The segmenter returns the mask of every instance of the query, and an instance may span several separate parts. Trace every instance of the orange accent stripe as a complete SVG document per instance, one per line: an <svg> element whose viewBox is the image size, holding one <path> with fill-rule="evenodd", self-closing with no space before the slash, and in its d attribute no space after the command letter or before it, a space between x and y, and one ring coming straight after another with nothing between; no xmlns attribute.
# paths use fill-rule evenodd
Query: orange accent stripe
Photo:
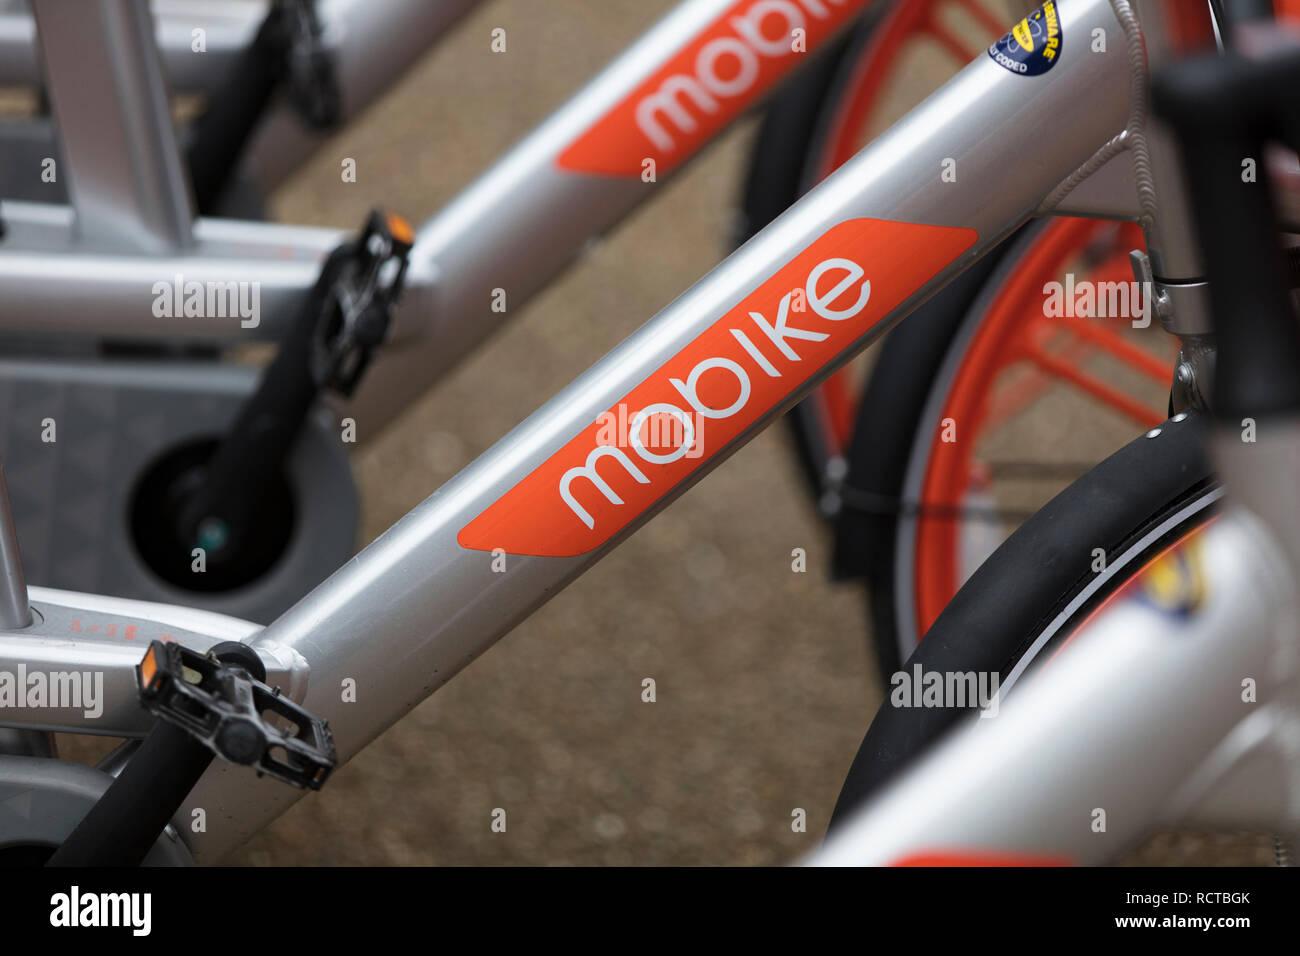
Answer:
<svg viewBox="0 0 1300 956"><path fill-rule="evenodd" d="M975 243L976 230L861 218L836 224L680 350L459 531L458 541L464 548L543 556L575 556L595 550L629 525L872 328ZM651 414L673 416L689 426L673 443L655 442L642 432Z"/></svg>
<svg viewBox="0 0 1300 956"><path fill-rule="evenodd" d="M919 852L897 859L888 865L895 867L1053 867L1072 866L1071 861L1063 857L1015 853L995 850L980 851L936 850Z"/></svg>
<svg viewBox="0 0 1300 956"><path fill-rule="evenodd" d="M693 38L687 38L671 58L571 144L556 158L559 167L581 173L639 178L647 161L653 161L657 174L665 173L692 155L787 74L800 65L873 0L807 0L778 4L760 0L738 0Z"/></svg>

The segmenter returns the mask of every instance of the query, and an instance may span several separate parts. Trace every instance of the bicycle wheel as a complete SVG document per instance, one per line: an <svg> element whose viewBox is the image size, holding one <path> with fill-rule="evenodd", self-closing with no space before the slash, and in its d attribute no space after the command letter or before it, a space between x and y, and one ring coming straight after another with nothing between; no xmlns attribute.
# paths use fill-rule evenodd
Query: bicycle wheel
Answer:
<svg viewBox="0 0 1300 956"><path fill-rule="evenodd" d="M1063 219L1036 225L922 307L887 338L868 377L859 362L833 377L788 416L802 470L836 531L834 575L864 579L869 593L873 641L882 673L895 671L964 580L1033 508L1123 443L1136 427L1149 428L1166 415L1174 344L1157 329L1135 332L1126 317L1048 319L1041 294L1048 283L1072 277L1088 284L1129 281L1127 253L1143 243L1136 227L1089 220ZM775 196L792 189L791 200L851 156L910 101L900 101L896 74L930 64L924 85L942 78L979 52L977 39L1000 34L991 4L973 0L921 0L892 7L881 21L861 26L832 69L823 65L774 102L757 141L748 191L751 225L775 203L759 208L753 198L765 183ZM777 175L794 164L756 158L803 142L803 178L795 187ZM1086 431L1085 440L1042 440L1045 419L1069 422ZM821 97L808 140L798 140L791 125L814 97ZM962 33L941 16L955 7L969 14Z"/></svg>
<svg viewBox="0 0 1300 956"><path fill-rule="evenodd" d="M942 612L904 666L907 671L998 673L1002 692L1014 692L1015 683L1029 669L1045 665L1083 623L1151 563L1212 519L1220 493L1203 452L1204 430L1196 418L1180 415L1150 430L1088 472L1029 519L988 558ZM832 819L832 827L890 777L952 728L969 710L962 708L895 708L886 700L880 707L853 762Z"/></svg>
<svg viewBox="0 0 1300 956"><path fill-rule="evenodd" d="M779 92L766 111L751 153L736 244L754 235L867 142L974 57L980 48L971 33L994 40L1011 19L1007 0L882 0L869 8L852 31ZM828 516L837 512L835 489L845 474L846 454L856 414L856 375L846 372L832 377L792 411L787 420L806 481ZM965 24L949 24L943 17L954 10L967 13ZM940 293L952 309L960 299L951 293ZM944 325L935 318L936 332Z"/></svg>
<svg viewBox="0 0 1300 956"><path fill-rule="evenodd" d="M1042 304L1042 288L1066 274L1095 286L1122 279L1129 249L1142 243L1134 227L1086 220L1062 219L1033 225L1012 244L949 338L937 368L910 368L897 357L919 351L913 343L929 329L900 326L865 387L851 445L836 530L836 562L838 575L864 574L870 592L876 648L885 674L907 658L962 584L1010 533L1056 492L1128 440L1135 430L1152 428L1165 417L1176 343L1156 326L1134 331L1123 322L1046 316ZM906 377L928 374L922 407L911 409L906 439L889 402Z"/></svg>

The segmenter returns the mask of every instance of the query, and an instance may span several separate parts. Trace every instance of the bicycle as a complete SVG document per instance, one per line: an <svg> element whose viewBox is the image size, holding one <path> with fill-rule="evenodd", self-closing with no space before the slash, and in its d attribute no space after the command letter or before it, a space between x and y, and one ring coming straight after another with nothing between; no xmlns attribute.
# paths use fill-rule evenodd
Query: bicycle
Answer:
<svg viewBox="0 0 1300 956"><path fill-rule="evenodd" d="M1211 522L1186 520L1193 510L1206 514L1223 491L1210 481L1185 501L1183 518L1169 520L1144 559L1119 571L1126 583L1108 586L1102 601L1082 596L1047 621L1011 617L1000 640L1005 682L995 691L1001 726L975 728L968 701L942 715L897 719L883 706L854 762L821 863L1024 864L1109 862L1157 826L1190 823L1217 829L1268 829L1277 834L1278 865L1288 865L1296 829L1289 740L1294 718L1294 669L1289 662L1295 615L1295 542L1283 462L1291 457L1297 348L1290 246L1280 244L1275 190L1240 171L1273 140L1295 147L1295 103L1288 95L1300 65L1294 42L1269 45L1257 34L1255 56L1204 56L1168 67L1156 83L1157 105L1175 128L1184 158L1211 290L1219 364L1215 367L1210 429L1176 419L1159 429L1176 431L1191 463L1208 440L1232 495L1232 507ZM1089 492L1090 474L1019 530L970 581L994 605L1011 594L1010 576L1028 573L1024 550L1042 547L1043 526L1057 504L1064 514ZM935 627L948 647L927 655L929 636L910 664L936 674L958 673L978 655L972 646L990 635L977 607L961 594ZM1185 704L1196 685L1212 713L1190 720ZM1069 529L1054 542L1064 555L1087 546ZM1145 454L1143 438L1101 468ZM930 814L942 805L956 814L947 833ZM1027 787L1014 768L1031 766L1039 786ZM984 633L958 638L964 620ZM1131 720L1141 720L1141 735L1122 732ZM1258 425L1272 436L1256 449ZM1074 814L1082 810L1088 821L1076 831ZM1038 748L1050 738L1054 759Z"/></svg>
<svg viewBox="0 0 1300 956"><path fill-rule="evenodd" d="M945 416L922 415L929 395L967 363L947 361L933 343L956 336L959 325L991 338L1022 324L1012 308L993 317L967 308L995 263L989 258L891 340L870 388L898 405L898 420L860 415L862 453L848 466L848 435L854 416L843 373L819 388L791 419L819 497L837 511L846 479L855 502L836 521L837 576L867 576L882 673L892 672L954 592L1000 537L999 525L1030 512L998 505L995 492L1007 464L991 475L975 457L980 439L1042 394L1044 379L1019 383L1015 398L972 426L958 445L927 445ZM476 4L458 1L424 5L334 5L319 13L305 3L281 3L265 14L251 5L205 7L204 56L194 56L194 15L182 6L159 7L155 31L165 72L178 92L208 98L185 153L201 214L219 210L220 200L243 212L260 208L247 187L271 189L323 142L319 128L351 119ZM125 552L108 543L96 562L68 552L68 537L48 533L57 521L51 482L16 487L20 527L34 578L54 585L102 590L142 598L197 601L212 609L265 621L283 609L351 552L358 516L345 459L331 453L332 437L308 423L306 447L275 494L304 514L298 528L269 534L249 568L273 568L252 586L247 573L223 584L211 573L197 592L186 561L167 562L150 543L170 534L137 514L138 488L154 493L178 480L177 473L211 453L213 436L227 431L252 387L248 374L225 363L190 367L209 380L171 394L188 420L117 466L128 479L77 476L76 495L103 500L105 522L129 513L137 544ZM879 98L916 32L932 34L959 58L976 47L938 22L944 1L906 4L860 3L844 7L849 20L865 9L867 20L800 74L771 108L755 147L745 202L751 233L864 141L863 131L881 126ZM1065 259L1105 231L1111 255L1090 254L1109 275L1123 269L1133 231L1093 225L1057 242L1056 262L1038 267L1042 275L1060 273ZM15 12L0 25L9 46L0 49L11 82L37 83L33 21ZM47 124L5 138L20 153L14 166L35 168L58 149ZM1096 340L1073 341L1066 356L1109 347L1163 389L1169 377L1165 361ZM961 396L989 395L1021 349L1002 345ZM438 367L409 377L402 403L455 363L471 344L442 343ZM127 357L139 362L142 330L113 320L99 334L110 352L122 351L121 336L131 334ZM1099 388L1095 378L1086 385L1147 426L1162 417L1114 388ZM153 370L129 363L115 378L127 402L139 399L132 380L160 369L174 354L169 346ZM218 358L220 343L193 326L184 332L196 343L178 358ZM974 0L962 0L990 40L1000 32L1000 17ZM30 199L63 186L12 176ZM373 438L391 414L363 420L357 443ZM47 302L32 307L31 328L49 329ZM293 20L288 38L273 42L276 15ZM1059 479L1081 468L1056 462L1045 470ZM814 407L835 407L833 431ZM481 324L485 329L518 309L513 287L510 311ZM822 434L834 431L834 451L821 450ZM243 330L243 338L275 338L278 333ZM74 363L62 375L74 382L85 370ZM226 79L240 64L253 79ZM623 209L615 201L603 215L612 222ZM19 374L16 388L34 390L30 377ZM1109 449L1104 442L1080 457L1100 456ZM64 442L92 442L94 437L73 434ZM276 100L277 82L291 94Z"/></svg>
<svg viewBox="0 0 1300 956"><path fill-rule="evenodd" d="M1294 838L1297 808L1293 783L1295 699L1296 536L1285 462L1294 461L1294 416L1299 405L1300 340L1270 183L1241 176L1242 164L1273 140L1296 146L1294 86L1300 67L1295 42L1254 57L1205 55L1165 68L1155 81L1156 105L1178 134L1205 256L1218 347L1209 442L1233 499L1221 518L1175 537L1102 606L1071 621L1044 649L1053 651L1011 695L1001 688L998 720L962 725L883 789L874 789L871 806L850 817L815 862L1046 863L1104 862L1159 823L1190 820L1218 827L1269 827ZM1034 788L1016 773L1033 766ZM1256 448L1255 426L1269 430Z"/></svg>
<svg viewBox="0 0 1300 956"><path fill-rule="evenodd" d="M281 340L325 253L344 239L339 230L260 229L207 219L189 249L185 222L191 214L180 169L146 168L143 179L162 179L170 209L133 217L128 207L145 204L127 177L105 176L99 148L78 133L91 116L106 115L107 103L81 102L81 87L62 84L72 62L90 70L91 55L52 49L42 55L51 64L48 96L71 142L57 143L49 122L4 134L21 151L14 164L38 167L53 154L72 175L42 183L13 175L30 197L55 198L71 177L77 213L102 207L112 214L84 215L80 227L101 248L88 247L67 222L48 223L48 206L9 201L7 252L15 299L25 304L6 318L22 349L46 364L38 376L23 368L9 370L24 401L54 403L65 395L42 393L56 377L65 392L90 375L117 396L112 404L155 406L161 393L177 411L136 452L118 456L112 477L83 473L14 487L33 578L52 585L106 591L145 599L180 600L258 620L274 617L351 553L357 521L356 493L330 424L307 419L300 446L286 453L273 480L276 504L300 515L292 528L273 526L236 563L244 569L229 576L206 574L202 588L169 541L175 532L144 512L140 500L169 492L209 458L242 409L250 412L258 378L229 357L243 343ZM208 105L193 122L184 158L200 213L229 211L219 204L233 189L236 210L256 209L243 186L270 189L323 142L317 127L349 120L380 94L422 50L432 45L477 4L464 0L425 5L336 3L318 12L311 3L283 1L263 11L249 4L205 6L202 20L182 6L160 7L154 31L135 24L136 34L155 33L161 65L180 93L208 98ZM531 262L524 276L496 278L509 293L509 312L490 307L469 338L394 317L384 351L391 362L404 342L422 341L429 354L406 360L418 374L372 369L363 390L380 397L380 382L404 381L402 396L336 403L335 416L353 419L358 444L365 442L584 249L590 238L604 231L654 190L624 186L619 197L606 184L590 189L587 220L562 242L552 235L551 260ZM159 340L156 316L122 320L133 308L122 301L117 315L96 271L104 252L129 263L165 248L180 254L173 274L206 289L233 277L263 293L258 305L269 321L243 319L232 334L228 317L173 316L166 340ZM729 96L707 133L661 164L664 175L746 109L869 3L859 0L811 21L814 32L786 56L761 55L773 68L741 96ZM106 540L101 555L71 554L67 536L50 533L58 514L51 488L62 481L76 483L62 493L98 502L105 524L127 516L134 540L128 549ZM37 85L35 22L18 11L0 22L9 79ZM440 242L463 248L468 260L478 257L458 234L454 207L424 229L417 254L460 268L435 250ZM58 306L86 295L102 302L93 323L76 328L57 326L76 312ZM535 211L537 223L573 213L559 187L539 192L550 205ZM434 294L427 258L407 275L408 297ZM69 287L55 289L43 278L54 259L41 256L53 244ZM65 433L61 440L95 455L95 434ZM463 202L477 202L494 192L488 176ZM701 9L687 18L727 22L720 10ZM660 28L660 41L641 47L652 54L681 23ZM554 135L563 116L534 133L533 143ZM114 114L125 123L141 105L125 102ZM456 311L459 292L447 287L446 310ZM260 454L245 448L226 457L258 460ZM199 273L210 264L221 274L215 280ZM275 99L287 73L289 97ZM61 35L53 11L46 32ZM554 182L580 182L583 175L560 176ZM71 341L84 355L65 357ZM512 155L528 156L527 142Z"/></svg>
<svg viewBox="0 0 1300 956"><path fill-rule="evenodd" d="M253 626L189 613L172 635L201 653L232 636L258 651L266 678L318 719L329 718L339 758L346 759L775 417L844 361L1008 234L1065 183L1077 189L1094 170L1140 146L1154 163L1150 174L1169 202L1132 212L1173 243L1149 242L1163 294L1195 304L1206 292L1197 277L1195 253L1172 223L1184 215L1173 158L1130 111L1130 96L1141 101L1147 56L1163 57L1160 12L1150 10L1142 31L1129 3L1081 0L1064 6L1046 5L1035 17L1044 30L1105 37L1111 58L1063 49L1059 59L1029 78L983 56L449 484L255 638ZM152 852L169 859L217 854L244 839L291 802L292 792L218 766L204 775L181 809L216 808L228 825L178 846L155 844ZM470 229L469 213L517 197L497 190L526 171L546 179L556 158L591 164L592 130L577 120L609 116L587 95L559 115L584 149L542 136L474 188L433 235L440 249L453 229ZM137 651L87 636L47 651L46 665L74 661L85 644L113 657L111 731L68 709L41 725L141 735L151 724L134 699L144 676ZM1005 149L977 128L981 116L1076 115L1075 89L1085 82L1094 93L1089 109L1049 144L1041 163L1027 171L1008 168ZM39 629L64 625L78 606L121 628L132 618L180 621L172 611L133 602L84 599L33 588ZM355 408L385 408L413 384L399 372L425 347L392 360L379 393L358 392ZM81 775L63 810L39 844L61 844L69 823L86 815L91 776ZM969 171L990 200L955 189L941 195L928 186L948 158ZM304 266L276 270L260 266L271 292L285 297L312 272ZM718 4L690 3L641 42L653 45ZM630 411L628 434L607 445L597 439L598 419L622 406ZM121 279L104 294L106 312L82 324L113 326L128 297ZM679 425L678 441L655 445L640 433L655 414ZM647 58L633 56L603 76L634 89ZM403 309L420 298L422 237L416 241ZM346 681L367 688L366 704L350 710L332 699ZM158 768L123 752L118 781ZM467 298L479 272L451 268L450 275ZM704 386L709 371L731 376L731 392ZM622 469L617 491L600 465L611 457ZM299 248L324 249L324 236L298 236ZM378 242L390 252L402 242L398 226ZM266 238L286 233L282 226L247 230ZM244 657L242 680L254 679L258 664ZM41 782L53 794L61 784L57 772ZM33 649L11 633L18 656ZM1037 97L1024 99L1025 81L1032 79ZM455 601L457 612L445 618L438 609ZM198 332L197 315L177 323ZM522 231L502 248L521 249ZM815 331L794 322L821 319ZM394 343L404 342L400 312ZM1202 334L1193 323L1174 331ZM706 452L688 456L699 439ZM626 155L600 161L627 164ZM492 568L504 556L506 573Z"/></svg>
<svg viewBox="0 0 1300 956"><path fill-rule="evenodd" d="M1084 285L1126 281L1131 275L1128 252L1142 245L1140 229L1128 224L1073 218L1060 208L1057 218L985 258L887 337L868 373L857 363L824 383L787 417L809 483L834 531L833 575L839 580L864 580L871 617L871 632L880 674L894 673L962 583L1014 527L1046 500L1041 490L1074 479L1118 447L1119 435L1161 422L1174 358L1156 330L1136 341L1122 335L1131 315L1104 323L1083 319L1074 326L1042 315L1040 288L1076 272ZM748 223L761 225L848 158L916 98L897 104L900 78L924 69L945 78L972 59L980 39L987 45L1003 33L1001 11L977 0L926 0L879 8L819 70L808 70L776 97L765 118L753 153L745 197ZM1060 385L1077 390L1088 404L1071 401L1102 426L1085 447L1043 448L1043 399L1053 399L1061 415ZM1035 440L1020 440L1017 460L987 456L990 438L1004 448L1031 431ZM959 442L943 442L943 421L962 408ZM979 36L956 28L954 9L979 25ZM884 400L895 410L889 417L868 412ZM1122 378L1125 369L1135 369L1141 378Z"/></svg>

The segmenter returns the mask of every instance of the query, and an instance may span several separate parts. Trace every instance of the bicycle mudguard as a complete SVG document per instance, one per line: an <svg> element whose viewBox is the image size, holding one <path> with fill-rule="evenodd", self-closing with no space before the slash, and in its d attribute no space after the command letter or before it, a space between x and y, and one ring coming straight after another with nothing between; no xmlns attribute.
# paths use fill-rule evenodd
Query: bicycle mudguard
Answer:
<svg viewBox="0 0 1300 956"><path fill-rule="evenodd" d="M359 513L358 497L342 442L329 415L312 416L289 459L286 494L285 537L279 557L262 577L233 591L181 588L162 579L145 562L132 534L133 510L148 511L159 464L201 452L223 434L257 383L257 369L212 362L24 358L0 361L0 445L28 582L37 585L199 607L262 623L270 621L345 562L353 553Z"/></svg>
<svg viewBox="0 0 1300 956"><path fill-rule="evenodd" d="M1095 549L1104 548L1108 566L1129 548L1141 524L1203 488L1213 480L1204 447L1205 429L1198 417L1178 416L1123 447L1061 492L1010 536L958 591L904 665L904 671L996 672L1004 678L1044 626L1062 610L1061 602L1045 603L1044 593L1067 597L1080 592L1082 583L1095 578ZM887 695L871 724L850 769L830 825L833 829L859 804L970 712L964 707L892 708Z"/></svg>

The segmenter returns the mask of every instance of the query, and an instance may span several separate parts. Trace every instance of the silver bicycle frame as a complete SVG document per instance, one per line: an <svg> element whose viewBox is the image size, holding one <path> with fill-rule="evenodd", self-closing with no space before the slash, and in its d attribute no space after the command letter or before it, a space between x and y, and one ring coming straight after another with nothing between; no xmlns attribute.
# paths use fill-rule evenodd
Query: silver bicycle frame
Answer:
<svg viewBox="0 0 1300 956"><path fill-rule="evenodd" d="M894 323L1037 211L1090 204L1079 188L1122 150L1145 148L1141 92L1147 76L1143 41L1126 0L1067 0L1058 7L1065 42L1058 62L1041 76L1020 76L982 55L903 120L659 314L250 642L258 651L307 675L305 705L329 721L345 761ZM492 289L505 288L515 303L562 265L585 236L610 224L653 186L635 177L574 172L556 162L663 68L687 37L698 36L732 6L720 0L689 0L419 233L414 274L393 353L377 367L357 407L383 417L399 406L414 386L406 373L442 368L501 320L490 311ZM740 426L729 430L717 398L700 401L699 457L668 462L633 442L606 449L582 443L602 415L656 393L672 394L668 379L706 347L733 339L745 349L706 367L730 369L749 359ZM186 835L198 859L213 859L248 838L301 795L227 766L213 766L186 805L207 810L208 832ZM123 263L93 263L114 324L129 311L130 283L106 281ZM295 253L274 272L287 294L309 274L312 255ZM69 224L48 213L22 225L55 244ZM493 554L492 535L507 541L534 518L543 522L541 534ZM0 255L0 276L37 298L12 256ZM323 253L328 233L303 232L295 249ZM205 257L173 252L190 276L214 267ZM857 295L861 315L843 327L843 294ZM685 368L673 388L700 397L699 382ZM791 307L794 272L806 295L806 308ZM0 643L4 659L21 659L19 638ZM1142 185L1155 193L1176 189L1160 176ZM251 263L230 257L219 265L232 274ZM344 702L344 681L357 688L356 703ZM281 227L260 227L270 243ZM834 0L800 0L807 9Z"/></svg>
<svg viewBox="0 0 1300 956"><path fill-rule="evenodd" d="M509 154L418 230L405 294L382 354L347 413L365 425L358 432L366 440L517 310L597 237L657 190L657 183L803 61L805 53L774 53L771 39L758 59L762 75L745 89L707 88L677 74L660 75L697 38L736 42L735 14L749 14L758 0L685 0ZM7 238L0 251L0 284L8 294L0 329L118 338L185 337L229 345L279 337L299 300L314 282L322 260L345 236L338 230L202 219L139 256L130 239L144 230L129 200L131 182L106 183L86 201L113 207L117 235L88 240L79 227L83 209L6 201ZM343 48L344 79L362 86L359 104L375 93L388 74L365 74L364 53L402 32L401 50L428 41L467 10L466 0L414 4L390 0L386 6L337 0L325 7L326 19L360 36ZM624 101L653 82L644 97L662 105L651 121L675 140L667 148L646 138L634 154L657 161L656 183L643 182L639 165L629 174L590 173L563 167L556 161L584 132L594 131ZM236 317L174 317L161 329L149 309L154 283L176 275L210 288L240 281L257 284L264 319L249 329ZM811 53L872 0L796 0ZM121 111L122 83L110 83L102 89L77 87L78 107L85 115L110 116ZM102 152L75 155L65 143L72 168L111 165ZM132 0L95 0L120 18ZM302 155L273 140L266 153L289 158ZM60 11L68 0L33 0L37 10ZM439 10L437 18L411 23L412 9ZM495 289L504 290L509 310L494 309ZM115 51L104 54L116 64L125 58Z"/></svg>
<svg viewBox="0 0 1300 956"><path fill-rule="evenodd" d="M1129 115L1130 77L1123 31L1107 0L1075 0L1060 8L1066 37L1104 31L1112 55L1092 55L1084 44L1066 45L1060 64L1039 78L1021 78L983 56L542 408L257 637L253 646L289 647L305 658L311 670L306 706L331 720L342 759L347 759L724 458L832 371L1033 213L1047 196L1125 128ZM971 229L979 236L960 257L906 295L899 305L768 409L741 436L710 452L686 479L666 490L622 530L592 552L569 557L509 555L506 573L493 572L493 554L460 546L460 531L750 295L755 288L840 223L865 218ZM298 794L216 767L203 780L190 801L226 824L194 836L193 847L199 858L221 853L247 838L295 800ZM494 176L512 184L511 167L541 169L560 144L546 139ZM1022 144L998 131L1049 127L1053 134L1035 142L1033 164L1016 162ZM339 687L349 677L364 691L364 703L341 704ZM940 177L946 159L956 160L957 182L943 183ZM501 266L509 268L509 245Z"/></svg>

